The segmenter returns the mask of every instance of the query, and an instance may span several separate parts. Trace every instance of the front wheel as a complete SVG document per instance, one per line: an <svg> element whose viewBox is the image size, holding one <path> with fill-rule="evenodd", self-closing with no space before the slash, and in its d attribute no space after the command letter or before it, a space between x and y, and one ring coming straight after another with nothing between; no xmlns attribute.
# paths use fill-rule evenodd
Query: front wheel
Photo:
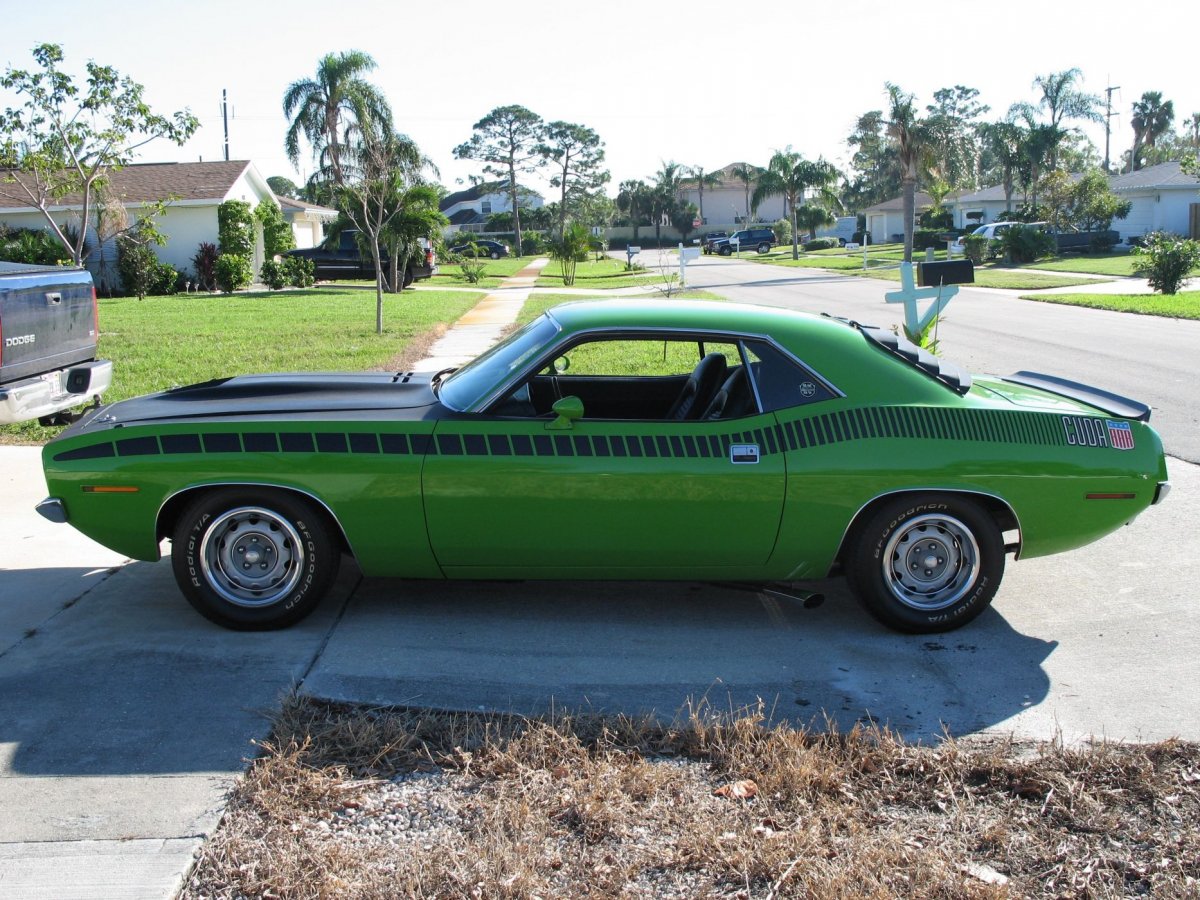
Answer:
<svg viewBox="0 0 1200 900"><path fill-rule="evenodd" d="M1000 584L1004 567L1004 543L999 529L988 513L969 499L955 495L932 494L898 498L883 505L855 531L848 562L850 584L871 613L883 623L898 630L915 633L934 633L955 629L974 619L990 604Z"/></svg>
<svg viewBox="0 0 1200 900"><path fill-rule="evenodd" d="M282 492L270 490L229 489L202 496L184 511L173 534L172 563L176 581L190 604L205 617L222 626L238 630L259 630L285 627L299 621L313 611L335 579L341 554L321 515L311 504Z"/></svg>
<svg viewBox="0 0 1200 900"><path fill-rule="evenodd" d="M500 256L499 251L492 251L490 254L490 258L493 260L498 260Z"/></svg>
<svg viewBox="0 0 1200 900"><path fill-rule="evenodd" d="M727 246L720 248L720 255L725 256L730 256L732 253L732 249Z"/></svg>
<svg viewBox="0 0 1200 900"><path fill-rule="evenodd" d="M769 252L771 248L771 244L765 242L761 243L757 246L757 252L760 254L765 254Z"/></svg>

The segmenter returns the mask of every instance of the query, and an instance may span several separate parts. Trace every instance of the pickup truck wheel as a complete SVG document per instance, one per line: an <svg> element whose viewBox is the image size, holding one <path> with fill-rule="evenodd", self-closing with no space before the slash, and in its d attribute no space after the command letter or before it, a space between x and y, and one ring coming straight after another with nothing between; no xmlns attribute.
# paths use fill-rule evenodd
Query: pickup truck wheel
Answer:
<svg viewBox="0 0 1200 900"><path fill-rule="evenodd" d="M408 288L415 280L413 272L407 269L402 277L402 288Z"/></svg>
<svg viewBox="0 0 1200 900"><path fill-rule="evenodd" d="M910 633L933 633L956 629L978 616L991 602L999 586L1005 563L1002 535L989 514L968 498L953 494L926 494L898 498L880 507L856 531L849 559L850 584L873 616L890 627Z"/></svg>
<svg viewBox="0 0 1200 900"><path fill-rule="evenodd" d="M320 513L312 505L275 490L225 489L202 497L184 511L173 534L172 565L177 582L190 604L210 621L234 630L259 630L279 628L293 624L311 613L333 582L341 556Z"/></svg>
<svg viewBox="0 0 1200 900"><path fill-rule="evenodd" d="M757 245L757 252L760 254L765 254L769 252L772 246L768 243L764 242Z"/></svg>
<svg viewBox="0 0 1200 900"><path fill-rule="evenodd" d="M720 249L720 255L726 256L730 256L732 254L732 250L729 246L725 246Z"/></svg>

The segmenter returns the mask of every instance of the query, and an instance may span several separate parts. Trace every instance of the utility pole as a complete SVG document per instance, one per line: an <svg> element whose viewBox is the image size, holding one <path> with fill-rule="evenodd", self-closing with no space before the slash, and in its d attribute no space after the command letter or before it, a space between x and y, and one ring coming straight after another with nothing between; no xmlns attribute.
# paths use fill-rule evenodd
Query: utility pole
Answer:
<svg viewBox="0 0 1200 900"><path fill-rule="evenodd" d="M1114 115L1120 115L1112 112L1112 96L1113 92L1120 89L1120 86L1110 87L1105 88L1106 97L1105 132L1106 132L1105 147L1104 166L1105 174L1109 175L1110 159L1110 141L1111 119Z"/></svg>
<svg viewBox="0 0 1200 900"><path fill-rule="evenodd" d="M224 132L224 157L225 161L229 161L229 142L228 119L227 94L225 88L222 91L222 112ZM1106 157L1107 155L1107 142L1106 144Z"/></svg>

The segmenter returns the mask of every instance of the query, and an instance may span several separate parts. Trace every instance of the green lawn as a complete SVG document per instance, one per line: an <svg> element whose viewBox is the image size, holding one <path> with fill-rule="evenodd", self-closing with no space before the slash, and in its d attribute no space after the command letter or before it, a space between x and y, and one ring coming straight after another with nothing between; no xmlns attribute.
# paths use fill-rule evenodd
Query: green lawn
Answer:
<svg viewBox="0 0 1200 900"><path fill-rule="evenodd" d="M516 325L522 325L542 314L546 310L559 304L597 298L586 298L570 294L536 293L529 297L520 311ZM719 301L725 299L718 295L702 290L689 290L672 294L671 299L695 299ZM612 297L613 300L629 300L634 302L651 299L667 299L664 297Z"/></svg>
<svg viewBox="0 0 1200 900"><path fill-rule="evenodd" d="M664 284L668 279L677 280L678 274L676 267L667 267L665 271L650 267L645 271L627 272L623 261L611 258L604 258L598 261L591 259L577 264L573 288L602 290L631 287L650 287ZM540 287L564 287L559 263L552 260L543 270L536 283ZM645 262L652 262L651 257L644 257Z"/></svg>
<svg viewBox="0 0 1200 900"><path fill-rule="evenodd" d="M994 288L1016 290L1035 290L1097 283L1095 279L1028 272L1017 269L998 269L976 268L973 287ZM900 281L899 269L870 269L865 272L861 270L846 273L896 282Z"/></svg>
<svg viewBox="0 0 1200 900"><path fill-rule="evenodd" d="M477 284L471 284L462 273L460 264L440 262L438 274L422 284L433 286L477 287L489 289L499 286L503 278L513 275L539 257L530 256L521 258L508 257L497 260L483 259L478 260L484 267L483 276Z"/></svg>
<svg viewBox="0 0 1200 900"><path fill-rule="evenodd" d="M369 291L325 289L238 294L103 299L98 304L101 329L98 355L114 361L114 383L103 399L107 402L214 378L253 372L359 370L385 366L404 353L411 342L442 323L452 322L479 301L482 293L408 291L400 295L384 295L384 335L375 334L375 295ZM59 432L31 423L0 427L0 442L42 442Z"/></svg>
<svg viewBox="0 0 1200 900"><path fill-rule="evenodd" d="M1185 291L1172 296L1153 294L1086 294L1026 295L1022 299L1056 303L1148 315L1192 319L1200 319L1200 291Z"/></svg>

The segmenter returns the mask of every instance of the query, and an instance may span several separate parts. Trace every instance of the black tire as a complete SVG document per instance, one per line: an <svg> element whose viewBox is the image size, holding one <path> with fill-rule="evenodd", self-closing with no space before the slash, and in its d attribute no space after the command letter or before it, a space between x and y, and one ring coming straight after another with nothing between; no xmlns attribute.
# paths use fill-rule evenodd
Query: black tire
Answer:
<svg viewBox="0 0 1200 900"><path fill-rule="evenodd" d="M757 245L757 252L760 254L765 254L769 252L772 246L768 243L764 242Z"/></svg>
<svg viewBox="0 0 1200 900"><path fill-rule="evenodd" d="M249 487L224 489L203 496L185 509L173 533L172 566L178 585L191 605L209 620L234 630L263 630L287 627L310 615L332 584L340 563L340 551L321 512L314 505L284 492Z"/></svg>
<svg viewBox="0 0 1200 900"><path fill-rule="evenodd" d="M500 255L497 251L492 251L490 255L491 260L495 260L499 259Z"/></svg>
<svg viewBox="0 0 1200 900"><path fill-rule="evenodd" d="M415 276L412 270L406 270L402 278L402 289L410 286L415 281Z"/></svg>
<svg viewBox="0 0 1200 900"><path fill-rule="evenodd" d="M732 250L729 246L725 246L720 249L720 255L725 256L729 256L732 254Z"/></svg>
<svg viewBox="0 0 1200 900"><path fill-rule="evenodd" d="M933 633L953 630L971 621L988 607L999 588L1006 560L1002 535L993 518L968 496L930 493L897 498L885 503L853 530L847 565L848 582L871 614L888 627L911 633Z"/></svg>

